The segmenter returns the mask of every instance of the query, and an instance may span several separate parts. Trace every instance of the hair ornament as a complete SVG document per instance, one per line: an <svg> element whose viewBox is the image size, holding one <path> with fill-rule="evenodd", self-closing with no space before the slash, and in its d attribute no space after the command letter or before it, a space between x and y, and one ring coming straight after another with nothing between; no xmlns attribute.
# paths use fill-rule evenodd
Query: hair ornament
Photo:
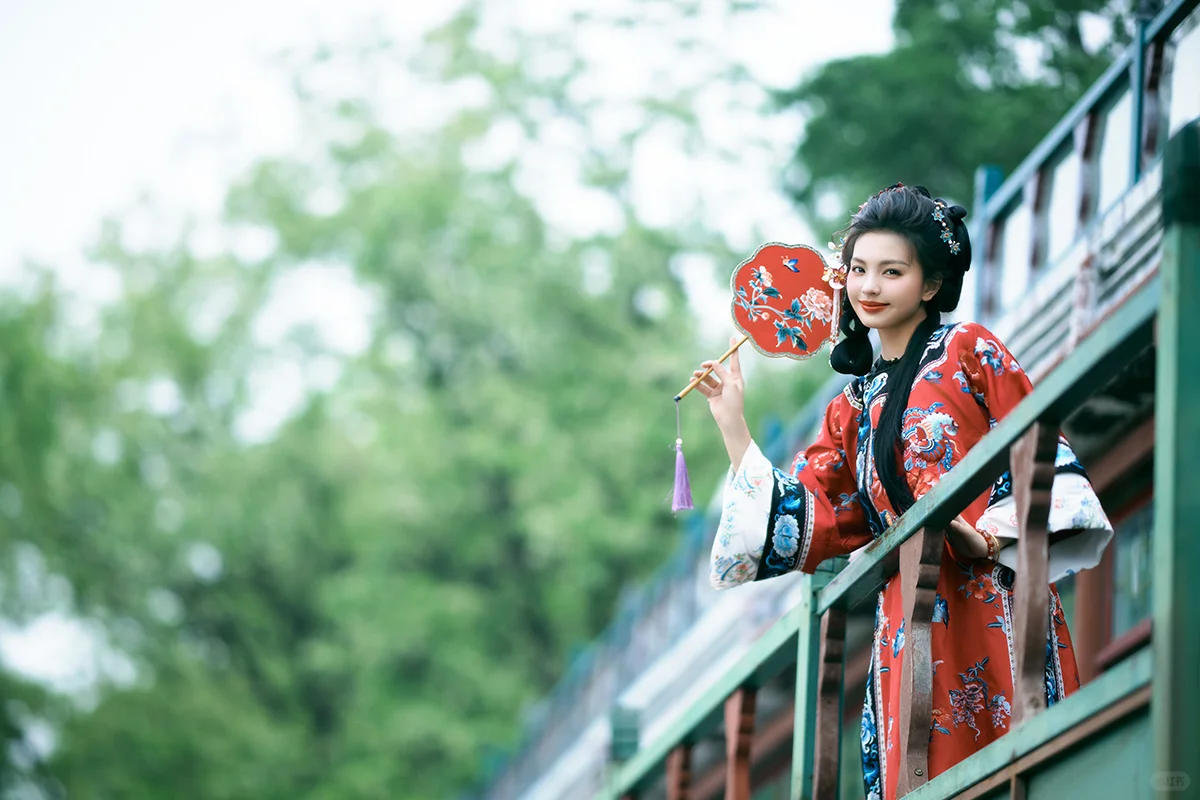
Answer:
<svg viewBox="0 0 1200 800"><path fill-rule="evenodd" d="M955 240L950 227L950 222L946 204L941 199L935 200L935 210L930 215L941 224L943 231L940 237L943 242L946 242L952 254L957 255L960 251L960 244Z"/></svg>

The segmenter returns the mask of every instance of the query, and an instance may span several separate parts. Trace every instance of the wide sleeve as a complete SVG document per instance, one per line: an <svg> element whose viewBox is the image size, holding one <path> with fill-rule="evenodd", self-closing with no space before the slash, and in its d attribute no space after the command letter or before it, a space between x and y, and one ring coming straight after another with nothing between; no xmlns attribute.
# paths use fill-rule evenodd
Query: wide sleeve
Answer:
<svg viewBox="0 0 1200 800"><path fill-rule="evenodd" d="M796 457L790 474L775 468L753 441L737 470L731 470L723 494L722 516L712 549L710 580L713 588L722 589L799 570L812 573L821 562L833 556L846 554L868 543L871 538L858 497L853 466L844 449L842 423L851 407L844 393L828 405L821 428L814 443Z"/></svg>
<svg viewBox="0 0 1200 800"><path fill-rule="evenodd" d="M1113 529L1082 465L1065 438L1060 435L1055 465L1055 476L1051 492L1050 533L1070 534L1052 538L1049 550L1049 576L1051 582L1097 565L1113 535ZM987 411L992 428L1032 391L1032 384L1013 356L997 338L980 325L969 325L958 353L960 372L955 377L964 392L970 392ZM975 524L976 529L1013 542L1018 538L1016 511L1010 474L1006 472L991 488L987 507ZM999 562L1013 569L1017 568L1017 547L1006 547L999 552Z"/></svg>

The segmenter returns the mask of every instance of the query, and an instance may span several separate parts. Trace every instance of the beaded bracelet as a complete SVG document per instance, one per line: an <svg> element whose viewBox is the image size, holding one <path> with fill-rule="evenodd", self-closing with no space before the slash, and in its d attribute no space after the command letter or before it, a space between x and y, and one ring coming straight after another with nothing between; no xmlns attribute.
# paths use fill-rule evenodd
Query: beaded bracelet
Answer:
<svg viewBox="0 0 1200 800"><path fill-rule="evenodd" d="M998 561L998 557L1000 546L997 537L989 532L983 531L979 531L985 540L987 547L986 559L993 561Z"/></svg>

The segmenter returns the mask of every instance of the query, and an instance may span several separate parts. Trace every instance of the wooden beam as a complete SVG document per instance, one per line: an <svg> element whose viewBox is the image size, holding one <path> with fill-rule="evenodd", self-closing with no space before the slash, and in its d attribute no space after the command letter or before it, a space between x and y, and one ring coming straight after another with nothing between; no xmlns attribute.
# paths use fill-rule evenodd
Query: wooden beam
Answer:
<svg viewBox="0 0 1200 800"><path fill-rule="evenodd" d="M1097 567L1078 573L1075 578L1075 607L1078 611L1071 623L1070 631L1081 684L1091 682L1101 670L1099 655L1110 641L1112 621L1112 575L1115 547L1106 548Z"/></svg>
<svg viewBox="0 0 1200 800"><path fill-rule="evenodd" d="M1046 646L1049 622L1048 528L1058 440L1057 427L1036 422L1012 449L1011 469L1018 524L1018 566L1015 582L1016 591L1013 630L1016 668L1013 701L1013 726L1020 725L1046 707L1044 672L1046 668Z"/></svg>
<svg viewBox="0 0 1200 800"><path fill-rule="evenodd" d="M1200 313L1196 313L1200 300L1200 121L1185 125L1167 145L1163 165L1163 232L1162 285L1156 372L1155 525L1153 535L1154 584L1153 589L1153 647L1155 674L1153 686L1152 719L1155 779L1169 780L1190 771L1190 785L1171 795L1182 800L1200 798L1200 774L1196 774L1196 754L1200 752L1200 683L1194 674L1200 659L1200 623L1196 612L1194 586L1196 565L1200 563L1200 539L1194 529L1200 514L1200 462L1196 460L1195 443L1200 441L1200 417L1195 404L1200 385Z"/></svg>
<svg viewBox="0 0 1200 800"><path fill-rule="evenodd" d="M691 762L692 746L688 744L682 744L673 749L667 759L667 773L666 792L667 800L689 800L690 796L691 774Z"/></svg>
<svg viewBox="0 0 1200 800"><path fill-rule="evenodd" d="M756 699L756 689L743 687L734 692L727 700L725 706L726 756L727 762L725 800L750 800L751 790L750 770Z"/></svg>
<svg viewBox="0 0 1200 800"><path fill-rule="evenodd" d="M1097 493L1105 492L1120 478L1126 476L1131 469L1152 456L1155 443L1155 420L1152 414L1128 433L1116 444L1107 450L1088 470L1090 480Z"/></svg>
<svg viewBox="0 0 1200 800"><path fill-rule="evenodd" d="M905 631L905 645L901 673L900 724L898 795L907 794L928 781L928 752L932 714L932 678L931 626L945 535L941 529L926 528L901 546L900 568Z"/></svg>
<svg viewBox="0 0 1200 800"><path fill-rule="evenodd" d="M840 773L840 754L845 656L846 610L829 608L821 617L819 671L818 677L813 789L813 798L837 798Z"/></svg>

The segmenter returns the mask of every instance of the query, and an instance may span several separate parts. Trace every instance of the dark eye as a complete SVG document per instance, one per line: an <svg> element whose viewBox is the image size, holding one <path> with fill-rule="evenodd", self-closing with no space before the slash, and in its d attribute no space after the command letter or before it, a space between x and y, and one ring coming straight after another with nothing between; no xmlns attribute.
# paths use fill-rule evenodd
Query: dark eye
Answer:
<svg viewBox="0 0 1200 800"><path fill-rule="evenodd" d="M896 276L900 275L900 271L894 268L890 268L884 272L887 274L896 275Z"/></svg>
<svg viewBox="0 0 1200 800"><path fill-rule="evenodd" d="M860 273L865 272L864 268L860 265L852 265L851 268L851 272Z"/></svg>

